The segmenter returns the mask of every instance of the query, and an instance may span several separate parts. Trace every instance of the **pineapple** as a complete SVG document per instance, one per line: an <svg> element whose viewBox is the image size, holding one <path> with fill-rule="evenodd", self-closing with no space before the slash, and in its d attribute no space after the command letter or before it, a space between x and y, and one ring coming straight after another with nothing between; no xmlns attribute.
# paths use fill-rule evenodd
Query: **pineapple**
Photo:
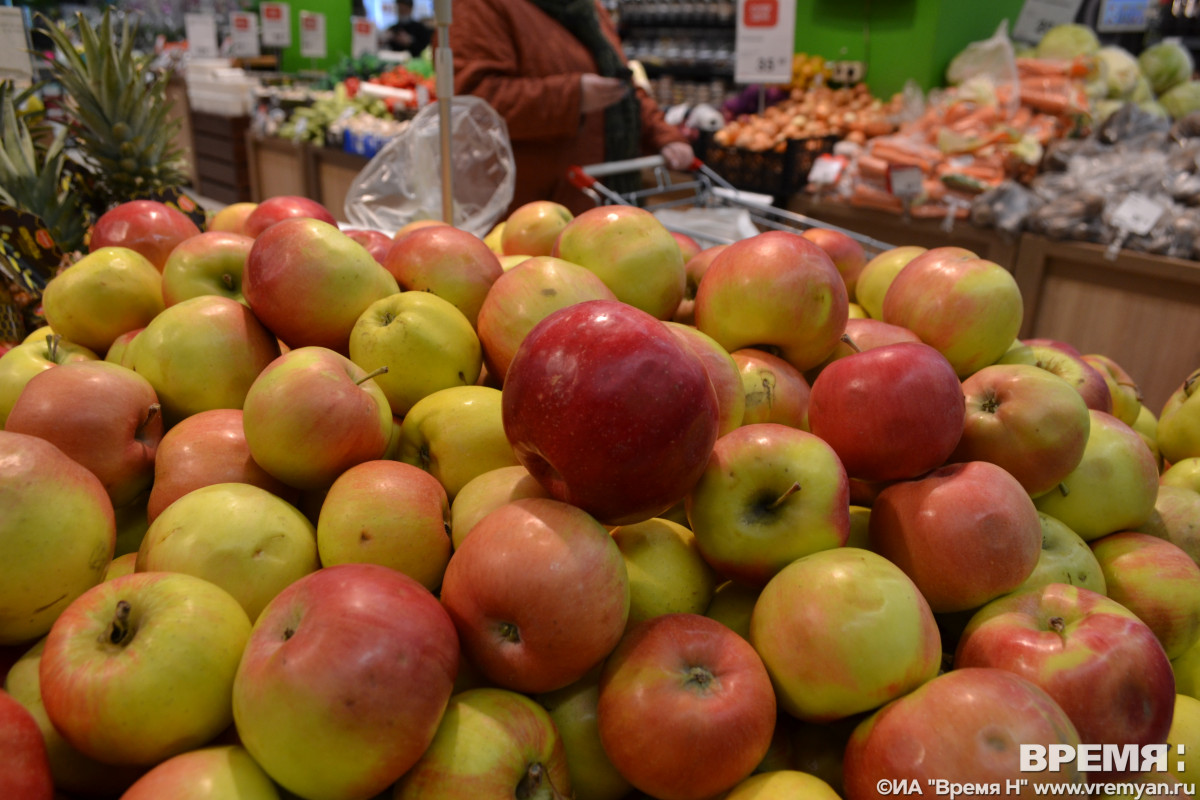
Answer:
<svg viewBox="0 0 1200 800"><path fill-rule="evenodd" d="M166 96L167 77L149 69L152 56L133 53L134 33L127 17L121 24L119 36L114 33L111 8L107 8L97 29L91 26L81 12L77 16L82 52L76 50L67 33L41 16L39 20L61 54L49 62L53 75L69 96L68 113L73 133L89 169L94 173L100 198L99 210L144 195L181 186L185 181L180 149L173 144L180 122L169 117Z"/></svg>

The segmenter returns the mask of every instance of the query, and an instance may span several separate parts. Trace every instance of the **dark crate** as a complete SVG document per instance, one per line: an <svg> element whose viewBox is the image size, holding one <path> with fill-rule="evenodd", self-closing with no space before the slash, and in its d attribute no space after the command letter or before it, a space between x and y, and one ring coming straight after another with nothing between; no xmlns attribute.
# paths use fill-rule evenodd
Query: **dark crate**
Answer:
<svg viewBox="0 0 1200 800"><path fill-rule="evenodd" d="M833 136L799 139L788 139L783 150L756 151L720 145L712 139L712 133L705 132L696 145L696 155L719 175L738 189L771 195L776 206L785 206L793 195L802 191L807 181L807 175L818 157L832 152L839 137Z"/></svg>

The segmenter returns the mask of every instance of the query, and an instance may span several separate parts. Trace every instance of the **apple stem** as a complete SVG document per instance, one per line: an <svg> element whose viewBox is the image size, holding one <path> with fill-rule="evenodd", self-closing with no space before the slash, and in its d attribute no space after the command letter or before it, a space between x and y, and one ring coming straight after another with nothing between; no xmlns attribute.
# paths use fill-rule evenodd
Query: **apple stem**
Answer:
<svg viewBox="0 0 1200 800"><path fill-rule="evenodd" d="M1069 496L1070 491L1065 483L1060 482L1057 488L1060 492L1063 497Z"/></svg>
<svg viewBox="0 0 1200 800"><path fill-rule="evenodd" d="M48 357L50 361L57 361L57 353L58 347L61 337L59 334L50 334L46 336L48 352Z"/></svg>
<svg viewBox="0 0 1200 800"><path fill-rule="evenodd" d="M102 640L110 644L119 646L125 644L130 633L129 620L131 613L131 604L125 600L120 600L117 604L113 618L103 636Z"/></svg>
<svg viewBox="0 0 1200 800"><path fill-rule="evenodd" d="M521 640L519 628L515 623L507 622L502 622L499 626L499 634L503 640L512 643L519 643Z"/></svg>
<svg viewBox="0 0 1200 800"><path fill-rule="evenodd" d="M361 385L367 381L384 374L388 373L388 367L385 365L377 368L356 381L356 385Z"/></svg>
<svg viewBox="0 0 1200 800"><path fill-rule="evenodd" d="M228 273L223 273L221 277L222 282L227 289L232 290L234 286L233 276Z"/></svg>
<svg viewBox="0 0 1200 800"><path fill-rule="evenodd" d="M1182 388L1186 397L1190 397L1193 389L1200 377L1200 371L1199 371L1189 376L1185 381Z"/></svg>
<svg viewBox="0 0 1200 800"><path fill-rule="evenodd" d="M544 766L539 762L534 762L528 766L526 773L516 787L515 796L518 800L529 800L539 793L544 781L550 792L551 800L569 800L558 791Z"/></svg>
<svg viewBox="0 0 1200 800"><path fill-rule="evenodd" d="M138 428L137 435L140 436L150 424L159 414L161 410L161 405L158 403L153 403L148 407L146 417Z"/></svg>
<svg viewBox="0 0 1200 800"><path fill-rule="evenodd" d="M843 333L839 340L846 344L857 353L861 353L862 349L858 346L848 334Z"/></svg>
<svg viewBox="0 0 1200 800"><path fill-rule="evenodd" d="M801 489L799 482L795 482L767 507L768 510L774 510L784 503L788 498Z"/></svg>
<svg viewBox="0 0 1200 800"><path fill-rule="evenodd" d="M1048 624L1051 630L1059 634L1063 633L1065 629L1065 622L1063 618L1058 616L1049 618Z"/></svg>

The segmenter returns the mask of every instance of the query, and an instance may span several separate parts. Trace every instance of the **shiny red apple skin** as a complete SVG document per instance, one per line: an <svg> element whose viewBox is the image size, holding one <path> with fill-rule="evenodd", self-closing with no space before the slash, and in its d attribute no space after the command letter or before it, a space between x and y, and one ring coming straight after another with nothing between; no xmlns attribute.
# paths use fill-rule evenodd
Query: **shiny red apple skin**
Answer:
<svg viewBox="0 0 1200 800"><path fill-rule="evenodd" d="M202 232L187 215L160 202L148 200L134 200L122 203L101 215L95 222L89 242L89 252L94 252L100 248L112 246L124 247L136 251L148 259L160 272L170 253L181 242Z"/></svg>
<svg viewBox="0 0 1200 800"><path fill-rule="evenodd" d="M706 468L719 427L718 400L702 362L657 319L625 303L597 299L577 304L550 314L529 332L511 362L503 388L502 413L505 432L520 462L556 498L580 507L608 525L636 523L662 513L685 496Z"/></svg>
<svg viewBox="0 0 1200 800"><path fill-rule="evenodd" d="M700 281L713 260L729 245L721 244L705 248L691 258L686 260L684 265L685 277L685 286L683 298L680 302L672 319L677 322L692 325L695 321L695 298Z"/></svg>
<svg viewBox="0 0 1200 800"><path fill-rule="evenodd" d="M334 226L338 225L337 221L327 208L320 203L307 197L286 195L280 195L263 200L252 210L243 223L242 233L255 239L270 226L285 219L298 218L308 218L320 220Z"/></svg>
<svg viewBox="0 0 1200 800"><path fill-rule="evenodd" d="M447 225L434 225L419 228L395 240L382 265L395 279L402 291L429 291L452 303L476 326L480 310L489 291L504 272L498 257L482 240L467 231Z"/></svg>
<svg viewBox="0 0 1200 800"><path fill-rule="evenodd" d="M915 477L943 464L957 444L963 431L965 404L960 381L946 358L929 345L903 342L871 349L835 361L824 369L813 383L809 405L809 429L833 446L851 478L869 481L901 480Z"/></svg>
<svg viewBox="0 0 1200 800"><path fill-rule="evenodd" d="M348 237L359 243L382 265L393 243L393 239L381 231L366 229L348 229L344 231Z"/></svg>
<svg viewBox="0 0 1200 800"><path fill-rule="evenodd" d="M35 719L25 707L6 692L0 690L0 797L16 800L51 800L54 796L54 785L43 737Z"/></svg>
<svg viewBox="0 0 1200 800"><path fill-rule="evenodd" d="M846 286L849 298L853 300L858 277L867 264L868 259L865 251L861 244L847 233L829 228L814 227L804 230L801 235L818 245L828 254L840 273Z"/></svg>
<svg viewBox="0 0 1200 800"><path fill-rule="evenodd" d="M807 371L804 376L811 383L824 367L836 360L846 357L855 353L889 344L904 342L921 342L920 338L909 329L868 317L866 318L848 318L845 329L845 337L823 363Z"/></svg>

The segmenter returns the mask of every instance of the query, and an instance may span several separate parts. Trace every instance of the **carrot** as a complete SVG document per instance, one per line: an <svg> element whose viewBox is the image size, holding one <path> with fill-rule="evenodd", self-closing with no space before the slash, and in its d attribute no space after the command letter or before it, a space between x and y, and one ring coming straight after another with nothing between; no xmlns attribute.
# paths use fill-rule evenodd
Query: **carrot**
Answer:
<svg viewBox="0 0 1200 800"><path fill-rule="evenodd" d="M1070 109L1070 104L1066 96L1056 93L1046 93L1022 90L1021 95L1021 103L1037 111L1055 115L1065 113Z"/></svg>
<svg viewBox="0 0 1200 800"><path fill-rule="evenodd" d="M1014 128L1021 129L1028 125L1033 117L1033 110L1027 106L1019 106L1008 121L1008 124Z"/></svg>
<svg viewBox="0 0 1200 800"><path fill-rule="evenodd" d="M881 189L876 188L864 183L859 182L854 187L849 198L850 204L859 207L872 208L897 213L903 210L903 202L898 198Z"/></svg>
<svg viewBox="0 0 1200 800"><path fill-rule="evenodd" d="M959 132L966 132L975 128L990 127L998 121L999 115L998 109L994 106L981 106L970 113L946 125L952 130Z"/></svg>
<svg viewBox="0 0 1200 800"><path fill-rule="evenodd" d="M925 158L910 151L889 145L875 145L870 149L873 155L893 165L918 167L928 174L932 173L937 161Z"/></svg>
<svg viewBox="0 0 1200 800"><path fill-rule="evenodd" d="M1086 57L1081 56L1073 59L1048 59L1032 57L1019 57L1015 60L1019 76L1023 78L1027 76L1052 76L1056 75L1080 78L1085 77L1091 72L1093 62Z"/></svg>
<svg viewBox="0 0 1200 800"><path fill-rule="evenodd" d="M857 160L857 164L859 173L863 178L883 182L886 178L888 163L884 160L868 153L863 153Z"/></svg>

